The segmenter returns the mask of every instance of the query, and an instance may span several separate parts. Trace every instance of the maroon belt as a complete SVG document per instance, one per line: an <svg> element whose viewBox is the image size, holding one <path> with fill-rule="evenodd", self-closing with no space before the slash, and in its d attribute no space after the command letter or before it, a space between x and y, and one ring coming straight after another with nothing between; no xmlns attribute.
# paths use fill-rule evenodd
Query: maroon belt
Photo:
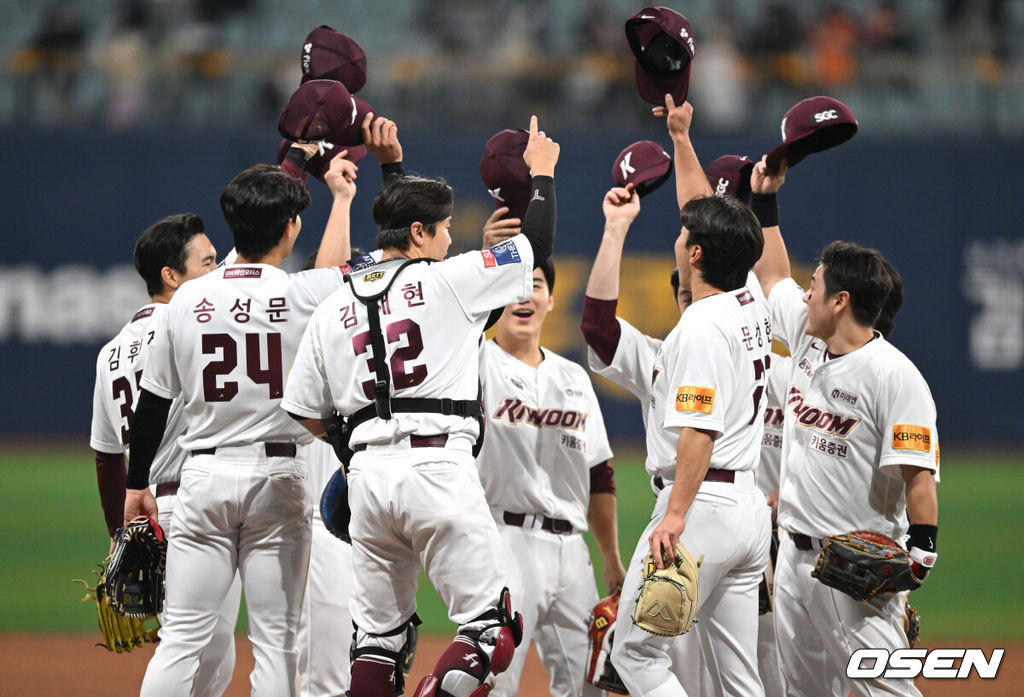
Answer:
<svg viewBox="0 0 1024 697"><path fill-rule="evenodd" d="M541 528L546 531L556 535L571 534L573 530L572 524L566 520L550 518L545 516L537 516L542 518L542 523ZM512 513L507 511L503 513L503 520L506 524L519 527L523 527L528 516L527 514L519 513Z"/></svg>
<svg viewBox="0 0 1024 697"><path fill-rule="evenodd" d="M156 491L155 495L157 498L167 496L175 495L179 489L180 483L179 481L175 481L171 482L167 482L156 484Z"/></svg>
<svg viewBox="0 0 1024 697"><path fill-rule="evenodd" d="M425 436L419 435L412 435L409 437L410 447L414 448L431 447L444 447L449 439L447 434ZM352 447L353 452L361 452L366 450L367 444L358 444Z"/></svg>
<svg viewBox="0 0 1024 697"><path fill-rule="evenodd" d="M798 550L805 551L817 550L822 548L821 541L819 538L813 538L807 535L799 533L789 533L789 536Z"/></svg>
<svg viewBox="0 0 1024 697"><path fill-rule="evenodd" d="M268 442L263 444L265 453L269 457L295 457L297 450L296 444L292 443ZM216 453L217 448L209 448L205 449L195 450L191 451L192 456L207 455L211 455Z"/></svg>
<svg viewBox="0 0 1024 697"><path fill-rule="evenodd" d="M713 468L709 468L705 474L704 481L709 481L729 483L734 483L735 479L735 471ZM665 484L663 478L659 475L655 475L652 480L654 485L659 491L665 488Z"/></svg>

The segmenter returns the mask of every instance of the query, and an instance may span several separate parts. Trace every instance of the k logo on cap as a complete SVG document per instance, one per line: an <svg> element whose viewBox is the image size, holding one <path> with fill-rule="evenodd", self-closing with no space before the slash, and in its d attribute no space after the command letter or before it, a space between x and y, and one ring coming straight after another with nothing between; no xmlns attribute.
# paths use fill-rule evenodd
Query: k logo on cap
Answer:
<svg viewBox="0 0 1024 697"><path fill-rule="evenodd" d="M800 101L785 114L781 124L783 143L772 150L767 156L766 165L770 172L777 172L782 160L786 159L788 167L793 167L810 154L818 152L840 145L854 136L858 129L858 123L851 110L843 103L833 98L825 96L817 96Z"/></svg>
<svg viewBox="0 0 1024 697"><path fill-rule="evenodd" d="M506 205L511 211L503 217L523 219L529 204L531 193L531 179L529 169L523 158L529 135L527 131L520 129L506 129L496 134L489 139L485 147L485 153L480 163L480 172L482 181L495 202L496 209Z"/></svg>
<svg viewBox="0 0 1024 697"><path fill-rule="evenodd" d="M687 98L691 64L696 52L692 27L686 17L668 8L662 7L653 7L642 10L628 19L625 25L625 31L628 43L635 57L635 76L638 92L645 101L658 106L665 105L665 93L671 94L676 104L682 104Z"/></svg>
<svg viewBox="0 0 1024 697"><path fill-rule="evenodd" d="M623 187L631 183L637 193L641 198L657 189L670 177L672 168L672 159L657 142L644 140L633 143L620 152L612 166L612 176L617 186Z"/></svg>

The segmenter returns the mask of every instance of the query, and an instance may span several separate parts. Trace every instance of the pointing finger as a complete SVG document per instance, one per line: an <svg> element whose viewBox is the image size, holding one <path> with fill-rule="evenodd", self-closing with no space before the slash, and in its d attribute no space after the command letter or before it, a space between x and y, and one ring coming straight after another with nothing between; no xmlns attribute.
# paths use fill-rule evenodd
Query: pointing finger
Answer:
<svg viewBox="0 0 1024 697"><path fill-rule="evenodd" d="M538 134L538 119L536 115L532 115L531 117L529 130L530 136L534 136Z"/></svg>

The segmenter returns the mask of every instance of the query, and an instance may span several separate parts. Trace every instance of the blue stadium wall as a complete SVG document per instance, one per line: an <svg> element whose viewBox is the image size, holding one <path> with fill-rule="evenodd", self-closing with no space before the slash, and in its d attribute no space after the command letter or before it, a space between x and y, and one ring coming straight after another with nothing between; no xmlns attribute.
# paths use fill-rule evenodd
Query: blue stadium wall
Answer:
<svg viewBox="0 0 1024 697"><path fill-rule="evenodd" d="M937 404L942 442L1020 445L1024 367L1024 189L1024 144L919 140L877 141L861 136L841 148L808 158L790 173L781 195L783 233L799 272L808 274L821 247L831 239L847 239L880 248L904 275L907 296L891 340L917 364L930 384ZM279 142L275 137L206 135L197 133L106 135L49 132L37 134L0 133L0 151L6 164L0 176L4 231L0 254L0 363L5 367L0 437L70 434L87 442L96 352L145 300L143 284L130 266L133 243L144 227L163 215L189 210L201 214L221 255L232 246L217 203L225 182L247 165L272 158ZM587 272L602 232L601 197L611 182L611 164L618 151L634 139L649 138L670 145L662 131L625 135L574 137L555 133L563 147L557 176L559 201L557 310L543 339L551 349L580 360L582 343L577 326ZM677 319L667 281L678 217L670 184L643 200L643 209L628 240L621 309L628 320L652 333L664 335ZM476 243L482 221L493 205L479 179L478 165L488 133L452 137L404 137L406 169L446 177L456 190L455 230L457 246L467 250ZM642 426L636 401L598 381L607 423L612 437L642 437ZM374 230L368 207L380 183L380 171L371 159L361 163L354 214L354 243L372 248ZM312 181L313 206L305 217L298 255L311 252L326 219L330 195L322 184ZM699 138L699 155L704 163L726 152L758 156L773 144L754 140Z"/></svg>

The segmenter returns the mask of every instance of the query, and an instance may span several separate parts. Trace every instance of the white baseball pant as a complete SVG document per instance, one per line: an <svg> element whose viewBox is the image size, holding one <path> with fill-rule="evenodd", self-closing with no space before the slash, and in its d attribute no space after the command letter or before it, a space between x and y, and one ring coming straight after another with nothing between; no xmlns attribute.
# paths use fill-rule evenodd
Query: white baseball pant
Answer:
<svg viewBox="0 0 1024 697"><path fill-rule="evenodd" d="M262 442L244 446L219 449L212 455L190 456L183 466L168 548L166 614L157 649L147 669L140 697L189 697L198 667L200 654L212 636L222 604L238 571L245 591L255 664L251 677L253 697L294 697L297 684L295 636L308 567L310 536L310 507L305 486L305 466L302 448L295 457L267 457Z"/></svg>
<svg viewBox="0 0 1024 697"><path fill-rule="evenodd" d="M672 487L670 483L660 492L651 519L632 556L624 584L611 660L633 697L659 697L716 694L750 697L764 694L757 663L758 611L758 586L769 557L770 531L770 510L762 493L756 488L752 472L736 472L734 483L704 481L686 516L686 525L681 540L695 558L705 557L699 573L699 595L695 626L682 637L663 637L646 632L632 623L649 548L648 538L664 517ZM673 660L673 651L681 653Z"/></svg>
<svg viewBox="0 0 1024 697"><path fill-rule="evenodd" d="M522 613L524 626L523 640L507 670L497 676L493 697L512 697L517 694L520 678L531 640L536 642L539 656L551 679L550 688L552 697L599 697L603 692L585 681L588 653L588 617L599 599L588 548L582 534L555 535L540 528L541 515L532 528L505 525L498 511L496 517L500 537L508 555L509 584L513 608ZM534 522L534 516L526 516L527 525Z"/></svg>
<svg viewBox="0 0 1024 697"><path fill-rule="evenodd" d="M850 679L845 676L850 657L858 648L883 648L893 650L909 646L903 628L904 596L898 593L882 603L862 602L823 584L811 575L819 554L819 549L798 550L789 535L780 532L780 547L776 572L775 597L776 629L785 694L791 697L846 697L851 691L855 697L890 695L917 697L921 695L911 679Z"/></svg>
<svg viewBox="0 0 1024 697"><path fill-rule="evenodd" d="M235 650L234 631L237 621L241 595L241 582L237 572L228 593L220 609L210 641L201 652L199 668L193 687L192 697L220 697L228 687L232 678L235 661ZM158 522L170 539L172 515L177 503L176 494L156 498L158 513ZM162 626L165 622L165 613L161 612L158 616Z"/></svg>

